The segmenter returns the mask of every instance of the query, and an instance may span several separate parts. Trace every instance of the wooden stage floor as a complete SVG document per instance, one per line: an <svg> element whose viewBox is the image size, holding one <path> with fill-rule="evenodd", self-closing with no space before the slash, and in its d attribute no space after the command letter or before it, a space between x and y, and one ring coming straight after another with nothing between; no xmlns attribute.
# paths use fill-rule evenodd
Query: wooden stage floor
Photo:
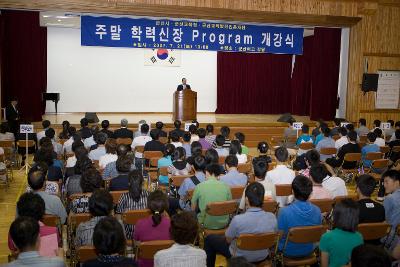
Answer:
<svg viewBox="0 0 400 267"><path fill-rule="evenodd" d="M229 126L272 126L277 125L282 126L282 123L278 123L277 120L281 115L279 114L275 115L269 114L226 114L204 113L198 113L197 120L202 124L211 123L220 126L226 124ZM131 125L136 124L142 119L153 124L158 121L161 121L166 124L173 124L172 113L97 113L100 122L105 119L109 120L111 124L115 125L119 124L122 118L126 118ZM61 124L63 120L67 120L73 124L79 124L80 119L84 117L84 113L61 113L57 114L47 114L43 115L43 119L50 120L52 124ZM293 116L298 121L310 123L312 122L308 116Z"/></svg>

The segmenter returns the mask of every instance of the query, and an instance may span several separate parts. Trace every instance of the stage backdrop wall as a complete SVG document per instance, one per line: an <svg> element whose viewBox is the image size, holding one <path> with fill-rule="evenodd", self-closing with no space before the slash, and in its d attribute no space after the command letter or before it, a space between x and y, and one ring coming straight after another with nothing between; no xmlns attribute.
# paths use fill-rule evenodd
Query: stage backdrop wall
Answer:
<svg viewBox="0 0 400 267"><path fill-rule="evenodd" d="M60 28L47 27L47 52L47 86L48 92L60 92L60 101L58 105L58 112L172 112L172 95L182 77L186 77L193 90L198 91L198 112L215 112L217 99L217 52L211 52L182 50L182 59L180 67L166 67L144 66L144 49L93 47L80 47L80 29ZM54 112L54 103L48 102L46 106L46 112Z"/></svg>

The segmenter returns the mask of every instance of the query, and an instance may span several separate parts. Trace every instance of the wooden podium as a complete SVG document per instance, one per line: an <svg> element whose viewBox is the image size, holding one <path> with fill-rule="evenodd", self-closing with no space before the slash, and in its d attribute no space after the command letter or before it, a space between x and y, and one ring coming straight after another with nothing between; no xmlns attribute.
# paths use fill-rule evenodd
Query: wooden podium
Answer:
<svg viewBox="0 0 400 267"><path fill-rule="evenodd" d="M184 89L186 90L179 91L175 91L173 97L173 120L188 121L196 120L197 118L197 92L193 91L189 89Z"/></svg>

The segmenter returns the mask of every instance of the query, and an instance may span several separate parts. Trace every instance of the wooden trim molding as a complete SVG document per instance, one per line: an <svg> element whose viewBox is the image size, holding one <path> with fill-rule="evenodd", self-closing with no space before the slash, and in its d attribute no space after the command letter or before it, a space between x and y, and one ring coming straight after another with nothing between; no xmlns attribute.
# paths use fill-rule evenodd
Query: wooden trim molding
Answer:
<svg viewBox="0 0 400 267"><path fill-rule="evenodd" d="M380 53L364 53L363 56L366 57L400 57L400 54L396 54Z"/></svg>
<svg viewBox="0 0 400 267"><path fill-rule="evenodd" d="M400 109L373 109L369 110L360 110L360 113L398 113L400 110Z"/></svg>
<svg viewBox="0 0 400 267"><path fill-rule="evenodd" d="M335 16L276 12L256 11L238 10L222 8L212 8L188 6L166 5L156 5L137 3L124 1L88 0L38 0L34 1L24 0L5 0L0 2L0 8L12 9L31 10L61 11L87 13L108 14L133 15L140 16L166 17L213 20L236 21L262 23L289 24L296 25L340 27L349 27L358 23L362 19L359 17Z"/></svg>

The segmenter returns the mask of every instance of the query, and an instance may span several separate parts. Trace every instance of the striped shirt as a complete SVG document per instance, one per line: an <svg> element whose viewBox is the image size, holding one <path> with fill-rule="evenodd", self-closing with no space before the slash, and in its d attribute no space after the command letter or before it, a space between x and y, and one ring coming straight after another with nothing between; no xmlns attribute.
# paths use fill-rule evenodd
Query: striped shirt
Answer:
<svg viewBox="0 0 400 267"><path fill-rule="evenodd" d="M148 191L144 190L142 190L142 192L138 201L133 200L130 196L129 192L125 193L122 194L117 205L116 209L116 213L122 214L126 211L131 210L137 210L146 209L147 207L147 200L149 193ZM124 225L126 236L127 239L131 240L133 236L133 225Z"/></svg>
<svg viewBox="0 0 400 267"><path fill-rule="evenodd" d="M76 247L88 245L93 245L93 240L92 240L94 229L96 225L101 219L105 217L106 216L98 216L91 218L89 221L81 223L77 228L76 232L75 245Z"/></svg>

